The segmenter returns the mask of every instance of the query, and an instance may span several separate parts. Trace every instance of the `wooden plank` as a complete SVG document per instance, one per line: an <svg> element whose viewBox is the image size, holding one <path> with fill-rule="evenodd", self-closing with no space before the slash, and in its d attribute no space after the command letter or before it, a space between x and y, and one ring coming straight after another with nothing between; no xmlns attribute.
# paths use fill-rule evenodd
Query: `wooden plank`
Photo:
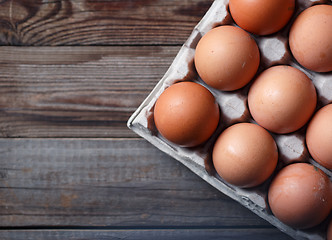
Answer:
<svg viewBox="0 0 332 240"><path fill-rule="evenodd" d="M146 97L166 71L170 65L178 51L180 47L170 47L151 46L147 47L0 47L0 136L5 137L136 137L136 135L126 127L126 121Z"/></svg>
<svg viewBox="0 0 332 240"><path fill-rule="evenodd" d="M61 240L65 239L76 240L99 240L106 239L110 240L114 239L118 240L123 239L130 240L147 239L170 240L168 239L177 240L200 240L204 239L215 240L223 239L240 240L246 239L247 240L290 240L291 238L274 228L268 229L229 229L224 229L166 229L126 230L50 230L40 230L0 231L0 238L3 240L41 240L48 239Z"/></svg>
<svg viewBox="0 0 332 240"><path fill-rule="evenodd" d="M209 185L189 170L142 139L0 139L0 227L48 227L52 226L63 227L77 226L88 227L149 227L201 227L208 228L231 227L271 227L271 225Z"/></svg>
<svg viewBox="0 0 332 240"><path fill-rule="evenodd" d="M185 1L179 0L164 1L164 0L131 0L93 1L79 0L23 1L7 0L0 2L0 45L46 46L67 45L139 45L160 44L167 45L182 44L205 13L213 1L189 0Z"/></svg>

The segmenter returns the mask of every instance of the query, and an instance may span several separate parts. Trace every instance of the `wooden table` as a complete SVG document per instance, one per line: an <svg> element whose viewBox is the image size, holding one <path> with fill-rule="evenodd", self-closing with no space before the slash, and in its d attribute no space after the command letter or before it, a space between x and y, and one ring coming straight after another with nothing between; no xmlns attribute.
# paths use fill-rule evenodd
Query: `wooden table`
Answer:
<svg viewBox="0 0 332 240"><path fill-rule="evenodd" d="M287 236L237 203L213 188L183 166L136 135L125 126L128 118L146 97L168 68L179 49L211 4L213 0L112 0L106 1L62 0L1 0L0 5L0 128L0 221L1 225L0 239L189 239L290 239Z"/></svg>

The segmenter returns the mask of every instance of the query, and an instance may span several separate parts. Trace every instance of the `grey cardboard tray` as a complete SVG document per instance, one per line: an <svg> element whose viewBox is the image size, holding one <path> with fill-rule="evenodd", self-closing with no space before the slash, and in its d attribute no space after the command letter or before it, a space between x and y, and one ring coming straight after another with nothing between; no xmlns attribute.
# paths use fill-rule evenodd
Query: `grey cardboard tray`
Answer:
<svg viewBox="0 0 332 240"><path fill-rule="evenodd" d="M162 151L173 157L187 167L193 172L220 191L249 209L256 214L295 239L312 239L321 240L326 239L326 230L327 220L318 226L308 230L298 230L285 225L272 215L267 203L267 191L269 180L265 183L258 187L249 189L242 189L224 182L217 174L213 174L207 167L211 148L215 139L223 129L237 122L254 122L251 118L247 105L247 100L246 96L249 85L238 91L230 92L218 91L209 87L200 79L195 70L193 60L197 43L202 36L211 29L217 26L227 24L234 24L228 12L228 0L215 0L210 8L194 29L191 34L178 53L168 70L152 91L128 120L128 127ZM200 83L210 90L216 98L222 112L222 122L213 136L207 143L198 148L182 148L165 140L155 129L153 121L153 107L160 94L169 86L180 81L192 81ZM256 40L261 52L262 65L259 72L270 66L278 64L289 64L302 70L311 78L317 90L320 107L332 102L332 74L318 74L302 68L291 58L287 45L287 26L284 31L279 34L266 37L253 36ZM283 135L273 135L277 143L280 157L279 161L282 166L299 160L309 162L322 169L332 179L331 171L324 168L311 159L306 149L304 141L304 130L302 129L294 133ZM301 1L298 12L316 1Z"/></svg>

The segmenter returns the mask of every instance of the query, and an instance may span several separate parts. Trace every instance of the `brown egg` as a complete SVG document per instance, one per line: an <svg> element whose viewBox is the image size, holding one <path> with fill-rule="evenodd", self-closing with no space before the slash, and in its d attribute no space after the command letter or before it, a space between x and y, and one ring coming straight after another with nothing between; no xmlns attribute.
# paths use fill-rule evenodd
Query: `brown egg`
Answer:
<svg viewBox="0 0 332 240"><path fill-rule="evenodd" d="M291 28L289 36L289 43L291 51L296 60L303 66L311 70L319 72L327 72L332 71L332 6L330 5L316 5L306 9L297 17Z"/></svg>
<svg viewBox="0 0 332 240"><path fill-rule="evenodd" d="M242 28L252 33L259 35L266 35L274 33L280 30L287 24L291 17L294 11L295 7L295 0L229 0L229 6L230 12L235 22Z"/></svg>
<svg viewBox="0 0 332 240"><path fill-rule="evenodd" d="M299 129L309 120L315 109L317 101L317 97L315 88L311 80L301 71L293 67L281 65L283 66L275 66L268 69L258 76L249 90L248 99L249 108L253 118L261 126L273 132L282 134L285 133L289 133Z"/></svg>
<svg viewBox="0 0 332 240"><path fill-rule="evenodd" d="M308 149L313 159L319 163L326 168L332 170L332 103L324 107L318 111L310 122L307 129L306 136L306 141Z"/></svg>
<svg viewBox="0 0 332 240"><path fill-rule="evenodd" d="M284 167L276 176L272 181L268 193L268 202L273 213L279 220L292 227L302 229L313 227L322 222L330 213L332 206L332 186L329 179L325 173L311 164L303 163L296 163Z"/></svg>
<svg viewBox="0 0 332 240"><path fill-rule="evenodd" d="M154 110L154 119L156 127L162 136L168 140L181 146L190 147L198 145L206 141L213 133L216 129L219 122L219 107L210 91L201 85L193 82L181 82L168 87L159 97L156 102Z"/></svg>
<svg viewBox="0 0 332 240"><path fill-rule="evenodd" d="M235 90L243 87L253 78L258 68L260 60L260 56L258 47L254 39L242 29L232 26L221 26L211 30L202 37L197 46L194 59L196 68L199 75L207 84L217 89L227 91Z"/></svg>
<svg viewBox="0 0 332 240"><path fill-rule="evenodd" d="M227 128L218 138L213 149L212 157L214 166L218 174L227 182L237 186L246 188L256 186L264 182L273 172L277 164L278 158L278 152L276 144L271 135L264 129L256 124L248 123L239 123Z"/></svg>

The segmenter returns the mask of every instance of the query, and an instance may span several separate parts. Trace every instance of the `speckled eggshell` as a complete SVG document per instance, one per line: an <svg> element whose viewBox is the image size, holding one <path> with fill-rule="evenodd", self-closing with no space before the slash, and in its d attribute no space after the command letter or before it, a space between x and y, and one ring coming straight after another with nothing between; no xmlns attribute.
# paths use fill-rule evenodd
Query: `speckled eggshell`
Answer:
<svg viewBox="0 0 332 240"><path fill-rule="evenodd" d="M280 30L287 24L291 17L294 12L295 6L295 0L229 0L229 6L230 12L235 22L242 28L254 34L261 35L266 35L274 33Z"/></svg>
<svg viewBox="0 0 332 240"><path fill-rule="evenodd" d="M307 129L306 136L306 141L308 149L313 159L319 163L326 168L332 170L332 104L328 104L319 110L314 116L310 122Z"/></svg>
<svg viewBox="0 0 332 240"><path fill-rule="evenodd" d="M273 214L280 220L286 224L295 228L302 229L310 228L315 226L322 222L330 213L332 206L332 185L327 175L322 171L313 165L306 163L294 163L283 168L273 179L268 192L268 201Z"/></svg>
<svg viewBox="0 0 332 240"><path fill-rule="evenodd" d="M162 136L171 142L172 142L184 147L192 147L203 143L212 135L218 126L220 114L218 105L212 93L200 84L192 82L180 82L168 87L159 97L156 102L154 110L154 119L156 127Z"/></svg>
<svg viewBox="0 0 332 240"><path fill-rule="evenodd" d="M257 123L263 127L273 132L281 134L292 132L299 129L307 123L312 115L315 109L317 101L317 97L315 87L310 79L301 71L293 67L284 65L280 65L269 68L260 74L254 82L249 91L248 98L248 104L252 116Z"/></svg>
<svg viewBox="0 0 332 240"><path fill-rule="evenodd" d="M271 135L264 128L252 123L238 123L224 130L218 138L214 146L212 156L214 166L218 174L227 182L240 187L247 188L256 186L268 179L273 172L277 164L278 158L278 152L276 144Z"/></svg>
<svg viewBox="0 0 332 240"><path fill-rule="evenodd" d="M196 68L199 75L203 81L214 88L225 91L232 91L244 87L255 75L259 66L260 60L260 55L258 47L254 39L245 31L237 27L224 25L226 26L216 27L205 34L200 40L197 45L194 59Z"/></svg>
<svg viewBox="0 0 332 240"><path fill-rule="evenodd" d="M296 19L291 28L289 35L289 43L291 51L297 61L303 66L310 70L321 72L327 72L332 71L332 5L316 5L303 11Z"/></svg>

